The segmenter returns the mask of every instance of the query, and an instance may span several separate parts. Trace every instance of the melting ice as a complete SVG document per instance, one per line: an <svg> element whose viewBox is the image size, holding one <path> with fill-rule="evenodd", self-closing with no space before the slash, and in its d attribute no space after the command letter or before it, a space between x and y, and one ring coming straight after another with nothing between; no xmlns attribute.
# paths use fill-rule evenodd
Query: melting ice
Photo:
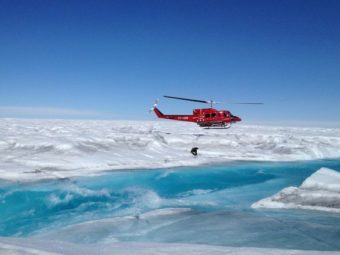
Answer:
<svg viewBox="0 0 340 255"><path fill-rule="evenodd" d="M226 254L230 246L271 248L261 252L278 252L276 248L314 250L340 250L340 246L337 241L340 235L340 218L339 214L305 210L260 210L251 208L252 203L272 195L287 186L299 186L309 176L322 166L340 170L340 161L314 161L312 162L280 163L235 163L226 165L183 168L124 171L116 171L99 176L73 178L62 180L54 180L25 184L21 183L3 182L1 186L0 223L0 235L5 236L25 237L24 241L13 239L1 239L0 243L20 245L36 244L40 250L41 240L54 240L69 243L74 251L85 249L84 247L110 247L115 242L121 243L114 249L123 248L122 242L137 242L147 250L147 243L181 243L184 249L199 249L194 245L224 246ZM169 251L174 251L176 246L169 245ZM138 255L138 244L133 252Z"/></svg>
<svg viewBox="0 0 340 255"><path fill-rule="evenodd" d="M334 254L330 250L339 251L340 228L338 178L340 167L339 160L300 161L281 163L285 161L340 158L340 131L336 129L262 127L238 125L237 129L221 130L203 130L197 127L180 123L144 122L78 121L1 120L0 125L0 218L0 253L25 254L113 254L149 254L153 252L157 254L315 254ZM200 148L198 157L191 156L190 149L195 146ZM174 168L178 166L191 166L212 163L216 165ZM127 170L133 168L153 168L153 170ZM106 174L103 170L118 170ZM287 211L280 208L292 208Z"/></svg>

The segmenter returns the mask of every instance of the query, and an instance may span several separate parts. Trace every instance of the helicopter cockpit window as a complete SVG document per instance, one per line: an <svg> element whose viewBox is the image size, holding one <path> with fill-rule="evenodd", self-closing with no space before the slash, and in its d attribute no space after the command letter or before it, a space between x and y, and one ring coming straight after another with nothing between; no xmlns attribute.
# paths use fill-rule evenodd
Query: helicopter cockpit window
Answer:
<svg viewBox="0 0 340 255"><path fill-rule="evenodd" d="M206 115L205 113L205 118L210 118L210 114L208 112Z"/></svg>
<svg viewBox="0 0 340 255"><path fill-rule="evenodd" d="M216 117L216 113L212 113L211 116L212 118Z"/></svg>

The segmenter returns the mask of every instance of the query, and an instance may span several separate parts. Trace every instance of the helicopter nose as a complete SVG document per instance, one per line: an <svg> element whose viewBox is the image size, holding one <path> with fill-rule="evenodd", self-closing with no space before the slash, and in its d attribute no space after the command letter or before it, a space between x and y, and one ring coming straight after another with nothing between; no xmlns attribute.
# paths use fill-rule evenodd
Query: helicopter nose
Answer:
<svg viewBox="0 0 340 255"><path fill-rule="evenodd" d="M242 119L237 116L233 116L233 121L237 122L242 121L240 120Z"/></svg>

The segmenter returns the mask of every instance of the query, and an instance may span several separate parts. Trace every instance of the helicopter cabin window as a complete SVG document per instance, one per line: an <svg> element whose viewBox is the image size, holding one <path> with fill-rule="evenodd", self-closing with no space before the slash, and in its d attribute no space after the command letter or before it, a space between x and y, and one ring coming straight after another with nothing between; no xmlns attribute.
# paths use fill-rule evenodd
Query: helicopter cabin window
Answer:
<svg viewBox="0 0 340 255"><path fill-rule="evenodd" d="M205 113L205 118L210 118L210 114L208 112L206 115Z"/></svg>
<svg viewBox="0 0 340 255"><path fill-rule="evenodd" d="M216 113L212 113L211 116L213 118L217 117L216 116Z"/></svg>

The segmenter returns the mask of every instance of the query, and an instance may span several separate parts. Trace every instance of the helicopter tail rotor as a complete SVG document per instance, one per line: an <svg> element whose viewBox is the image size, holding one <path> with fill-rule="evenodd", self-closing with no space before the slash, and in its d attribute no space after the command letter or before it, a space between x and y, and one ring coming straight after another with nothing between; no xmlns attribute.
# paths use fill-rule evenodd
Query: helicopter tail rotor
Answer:
<svg viewBox="0 0 340 255"><path fill-rule="evenodd" d="M159 101L159 99L156 99L154 105L150 108L149 112L150 114L153 110L154 112L155 107L156 108Z"/></svg>

